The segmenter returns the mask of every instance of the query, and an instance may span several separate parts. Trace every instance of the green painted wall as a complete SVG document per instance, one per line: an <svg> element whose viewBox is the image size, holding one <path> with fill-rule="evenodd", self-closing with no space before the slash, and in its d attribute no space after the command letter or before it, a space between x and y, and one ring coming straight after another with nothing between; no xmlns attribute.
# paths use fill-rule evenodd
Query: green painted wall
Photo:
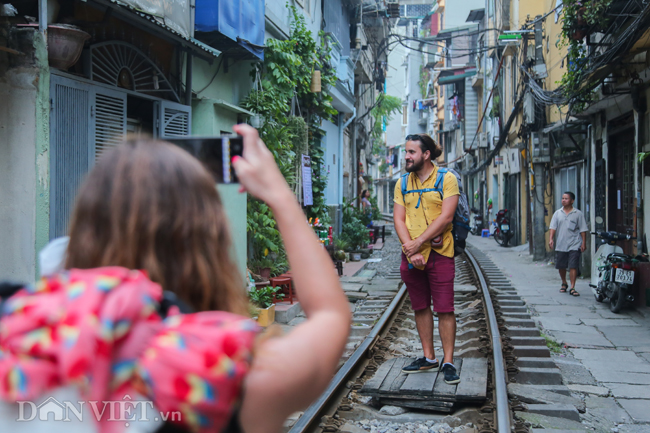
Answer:
<svg viewBox="0 0 650 433"><path fill-rule="evenodd" d="M232 254L242 275L246 276L246 268L247 258L246 251L247 239L246 226L247 195L238 193L239 185L233 184L229 185L217 185L229 222L233 244ZM198 135L207 136L220 135L221 131L232 132L232 127L237 121L235 113L215 108L214 100L204 99L197 99L193 101L192 116L192 135Z"/></svg>
<svg viewBox="0 0 650 433"><path fill-rule="evenodd" d="M50 74L46 44L42 34L37 32L34 36L34 44L36 63L39 73L36 101L36 133L35 137L36 151L35 157L37 178L35 203L36 207L35 220L35 230L36 276L40 274L38 258L38 253L49 241L50 176L49 172L50 166L50 129L49 125L50 103Z"/></svg>

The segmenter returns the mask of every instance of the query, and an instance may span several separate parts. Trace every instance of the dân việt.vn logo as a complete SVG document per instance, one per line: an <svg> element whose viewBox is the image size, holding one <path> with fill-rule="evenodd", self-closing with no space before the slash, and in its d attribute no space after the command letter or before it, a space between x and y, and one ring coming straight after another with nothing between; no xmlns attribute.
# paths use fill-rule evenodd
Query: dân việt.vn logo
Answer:
<svg viewBox="0 0 650 433"><path fill-rule="evenodd" d="M140 400L133 400L130 396L126 395L123 400L111 401L60 401L53 397L48 398L39 404L29 401L18 401L18 415L17 422L28 422L36 420L43 421L58 421L62 422L81 421L92 419L96 421L123 422L128 426L133 422L168 421L181 422L181 411L166 412L156 411L152 401Z"/></svg>

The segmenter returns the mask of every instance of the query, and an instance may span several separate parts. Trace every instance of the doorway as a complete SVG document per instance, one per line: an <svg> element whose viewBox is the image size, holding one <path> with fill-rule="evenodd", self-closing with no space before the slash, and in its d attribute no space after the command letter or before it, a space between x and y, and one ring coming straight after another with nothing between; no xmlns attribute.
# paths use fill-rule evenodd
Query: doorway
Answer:
<svg viewBox="0 0 650 433"><path fill-rule="evenodd" d="M633 233L634 225L634 166L635 162L634 155L634 128L631 126L609 137L608 149L609 169L608 220L608 229L624 234ZM632 242L626 240L622 246L626 254L632 254Z"/></svg>
<svg viewBox="0 0 650 433"><path fill-rule="evenodd" d="M508 209L508 214L510 221L511 231L514 235L511 241L511 245L519 245L521 236L519 230L520 215L519 212L520 208L519 203L519 174L513 174L509 175L505 174L505 188L504 195L505 201L504 205L505 209Z"/></svg>

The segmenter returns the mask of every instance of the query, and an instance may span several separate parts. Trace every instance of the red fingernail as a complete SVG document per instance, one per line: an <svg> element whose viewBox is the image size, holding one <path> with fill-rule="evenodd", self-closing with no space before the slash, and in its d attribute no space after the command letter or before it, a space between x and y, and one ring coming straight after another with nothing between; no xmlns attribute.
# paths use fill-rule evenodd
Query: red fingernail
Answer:
<svg viewBox="0 0 650 433"><path fill-rule="evenodd" d="M234 163L241 157L237 155L233 156L231 159L231 163Z"/></svg>

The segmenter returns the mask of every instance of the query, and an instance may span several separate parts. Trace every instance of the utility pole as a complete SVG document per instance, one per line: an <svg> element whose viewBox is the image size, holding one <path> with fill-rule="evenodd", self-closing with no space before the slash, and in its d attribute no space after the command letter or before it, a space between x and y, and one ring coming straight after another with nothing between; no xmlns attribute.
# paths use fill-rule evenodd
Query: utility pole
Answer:
<svg viewBox="0 0 650 433"><path fill-rule="evenodd" d="M533 219L533 256L535 261L540 261L546 259L546 241L545 234L546 230L545 215L545 190L546 186L544 177L545 167L545 159L541 152L542 144L542 133L539 127L536 136L536 140L532 140L533 152L534 188L532 195ZM535 46L535 65L539 65L544 63L543 56L543 44L542 23L541 16L537 16L534 24ZM536 121L533 125L539 125L541 122Z"/></svg>

